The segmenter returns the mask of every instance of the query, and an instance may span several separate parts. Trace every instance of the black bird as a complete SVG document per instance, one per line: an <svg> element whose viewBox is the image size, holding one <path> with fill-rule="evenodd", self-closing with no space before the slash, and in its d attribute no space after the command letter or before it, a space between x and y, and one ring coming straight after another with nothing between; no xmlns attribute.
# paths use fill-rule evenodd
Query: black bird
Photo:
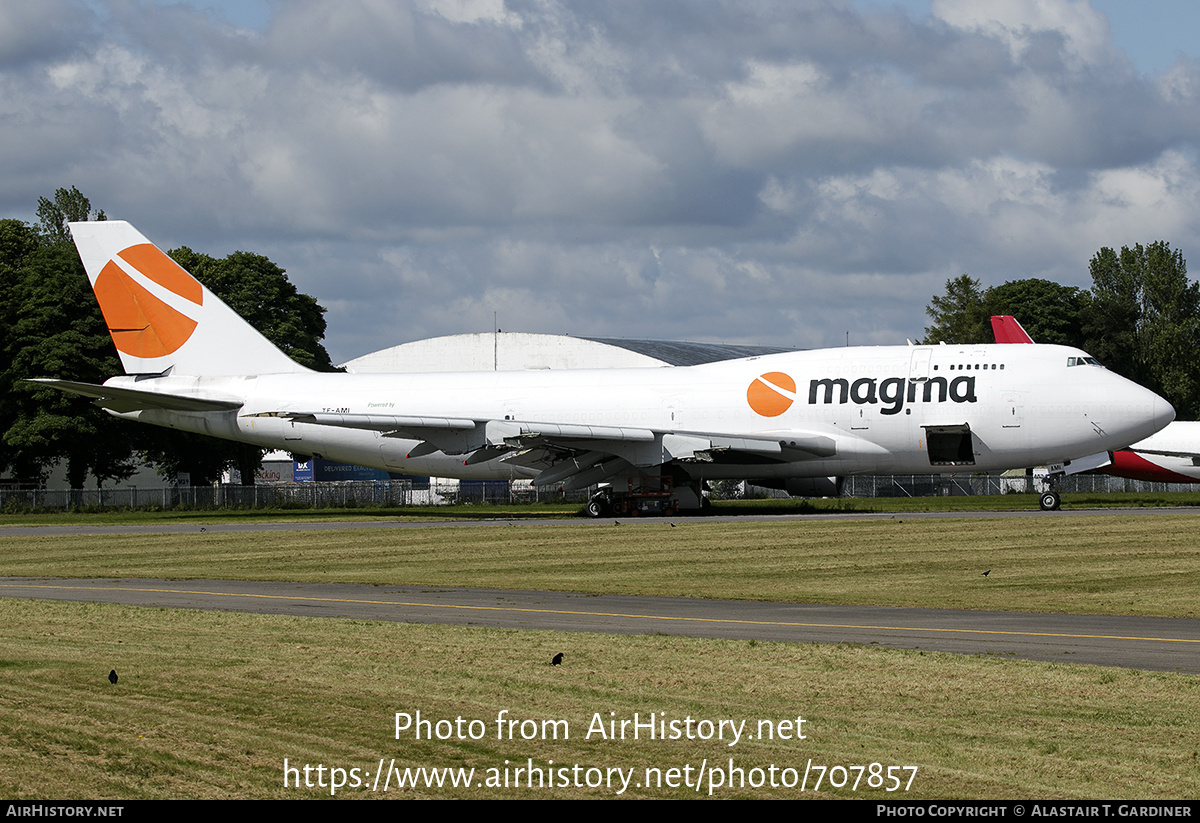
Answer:
<svg viewBox="0 0 1200 823"><path fill-rule="evenodd" d="M557 666L561 664L564 656L561 652L555 655L552 659L552 665Z"/></svg>
<svg viewBox="0 0 1200 823"><path fill-rule="evenodd" d="M115 685L118 681L118 676L115 670L110 670L108 677L110 683Z"/></svg>
<svg viewBox="0 0 1200 823"><path fill-rule="evenodd" d="M981 574L981 576L987 577L990 573L991 569L989 569Z"/></svg>

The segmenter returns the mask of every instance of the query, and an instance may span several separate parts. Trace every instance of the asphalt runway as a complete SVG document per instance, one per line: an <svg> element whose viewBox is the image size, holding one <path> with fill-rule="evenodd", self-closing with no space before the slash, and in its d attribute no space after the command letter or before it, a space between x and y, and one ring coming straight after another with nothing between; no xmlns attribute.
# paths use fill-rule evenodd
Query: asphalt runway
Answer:
<svg viewBox="0 0 1200 823"><path fill-rule="evenodd" d="M687 636L789 642L844 643L1200 674L1200 620L1191 619L848 606L589 594L563 592L209 580L66 580L50 578L0 578L0 596L339 618L545 630L635 634L661 633ZM612 524L612 517L598 520L496 520L177 523L146 525L0 526L0 536L279 531L325 529L391 529L533 525L562 528ZM1146 509L878 514L849 513L705 518L704 522L804 520L1053 517L1195 514L1195 509Z"/></svg>
<svg viewBox="0 0 1200 823"><path fill-rule="evenodd" d="M1200 673L1200 620L1134 617L845 606L482 589L204 580L83 580L0 578L0 596L150 606L523 629L634 634L662 633L687 636L789 642L846 643L1152 670Z"/></svg>

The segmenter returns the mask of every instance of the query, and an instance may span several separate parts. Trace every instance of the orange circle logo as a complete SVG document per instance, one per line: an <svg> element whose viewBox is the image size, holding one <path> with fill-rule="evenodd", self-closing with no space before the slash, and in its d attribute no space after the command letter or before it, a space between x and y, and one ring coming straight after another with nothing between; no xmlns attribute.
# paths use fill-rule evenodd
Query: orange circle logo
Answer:
<svg viewBox="0 0 1200 823"><path fill-rule="evenodd" d="M756 413L765 417L776 417L787 411L795 401L796 383L789 375L778 372L762 374L750 384L747 391L747 402Z"/></svg>
<svg viewBox="0 0 1200 823"><path fill-rule="evenodd" d="M174 353L189 339L197 325L197 321L174 309L129 276L114 260L110 260L98 275L93 288L116 348L122 353L142 358L151 359ZM125 249L118 255L127 264L149 280L198 307L203 304L203 293L199 283L157 248L149 244L139 244Z"/></svg>

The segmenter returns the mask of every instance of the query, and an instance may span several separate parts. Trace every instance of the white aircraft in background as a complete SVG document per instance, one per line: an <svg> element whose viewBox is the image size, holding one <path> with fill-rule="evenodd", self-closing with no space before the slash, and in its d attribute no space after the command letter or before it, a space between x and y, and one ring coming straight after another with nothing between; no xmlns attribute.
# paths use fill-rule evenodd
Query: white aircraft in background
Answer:
<svg viewBox="0 0 1200 823"><path fill-rule="evenodd" d="M1101 473L1131 479L1171 483L1200 483L1200 421L1173 421L1159 432L1124 448L1112 450L1109 464L1093 470ZM1033 340L1013 316L993 316L991 321L997 344L1034 344Z"/></svg>
<svg viewBox="0 0 1200 823"><path fill-rule="evenodd" d="M987 471L1070 461L1122 447L1162 429L1175 415L1170 405L1152 392L1100 367L1068 367L1087 355L1072 348L1043 345L849 347L768 355L686 367L536 371L396 374L319 374L297 365L126 222L71 223L72 234L127 374L97 385L49 379L39 382L89 397L118 417L390 471L468 478L530 477L536 485L578 489L607 481L611 496L591 501L591 513L628 512L655 502L662 511L701 507L701 486L706 480L743 479L796 493L833 493L839 478L851 474Z"/></svg>

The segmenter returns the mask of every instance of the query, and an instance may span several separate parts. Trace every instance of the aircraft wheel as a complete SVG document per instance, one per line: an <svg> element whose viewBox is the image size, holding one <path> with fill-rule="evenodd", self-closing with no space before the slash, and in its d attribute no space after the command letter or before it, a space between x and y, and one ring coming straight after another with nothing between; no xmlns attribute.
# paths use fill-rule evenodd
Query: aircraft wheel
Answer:
<svg viewBox="0 0 1200 823"><path fill-rule="evenodd" d="M1059 496L1056 492L1051 491L1043 493L1040 497L1039 504L1041 510L1046 511L1055 511L1059 510L1061 501Z"/></svg>
<svg viewBox="0 0 1200 823"><path fill-rule="evenodd" d="M608 507L607 502L603 497L593 497L588 502L585 509L588 516L594 518L599 518L605 516Z"/></svg>

